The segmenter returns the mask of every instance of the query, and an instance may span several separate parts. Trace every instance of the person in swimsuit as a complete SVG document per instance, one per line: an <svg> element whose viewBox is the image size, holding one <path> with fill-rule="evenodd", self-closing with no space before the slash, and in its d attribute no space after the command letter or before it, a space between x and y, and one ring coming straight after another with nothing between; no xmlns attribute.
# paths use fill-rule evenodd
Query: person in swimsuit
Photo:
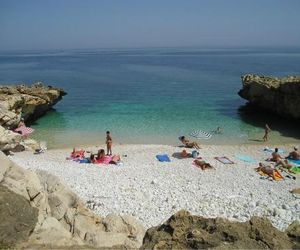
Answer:
<svg viewBox="0 0 300 250"><path fill-rule="evenodd" d="M182 136L179 138L180 140L185 146L189 148L193 148L200 149L200 147L198 143L196 142L191 142L184 137L186 136Z"/></svg>
<svg viewBox="0 0 300 250"><path fill-rule="evenodd" d="M106 139L107 151L107 155L112 155L112 138L109 130L108 132L107 130L106 135Z"/></svg>
<svg viewBox="0 0 300 250"><path fill-rule="evenodd" d="M294 151L290 152L287 158L295 160L300 160L300 154L298 150L298 147L295 146L294 149Z"/></svg>
<svg viewBox="0 0 300 250"><path fill-rule="evenodd" d="M278 162L284 158L278 153L278 148L275 148L275 150L272 154L271 158L269 158L269 160L277 163Z"/></svg>
<svg viewBox="0 0 300 250"><path fill-rule="evenodd" d="M23 126L26 127L24 120L24 118L21 118L19 123L17 127L19 128Z"/></svg>
<svg viewBox="0 0 300 250"><path fill-rule="evenodd" d="M279 160L276 164L275 166L278 167L280 167L290 170L294 167L294 165L290 163L288 163L290 162L286 159L282 160Z"/></svg>
<svg viewBox="0 0 300 250"><path fill-rule="evenodd" d="M272 177L275 181L276 179L275 173L276 175L276 173L283 178L279 171L278 170L273 168L270 166L268 166L262 163L259 163L259 167L254 169L257 171L260 171L269 176L270 177Z"/></svg>
<svg viewBox="0 0 300 250"><path fill-rule="evenodd" d="M96 157L95 162L102 162L104 160L105 156L105 150L103 149L99 149Z"/></svg>
<svg viewBox="0 0 300 250"><path fill-rule="evenodd" d="M180 153L180 154L182 158L187 158L192 156L192 154L187 152L185 149Z"/></svg>
<svg viewBox="0 0 300 250"><path fill-rule="evenodd" d="M265 124L265 133L263 137L263 141L268 141L269 137L268 139L269 134L271 131L270 126L269 128L268 124Z"/></svg>
<svg viewBox="0 0 300 250"><path fill-rule="evenodd" d="M194 163L195 165L203 170L209 169L213 169L215 168L208 163L202 160L195 160Z"/></svg>

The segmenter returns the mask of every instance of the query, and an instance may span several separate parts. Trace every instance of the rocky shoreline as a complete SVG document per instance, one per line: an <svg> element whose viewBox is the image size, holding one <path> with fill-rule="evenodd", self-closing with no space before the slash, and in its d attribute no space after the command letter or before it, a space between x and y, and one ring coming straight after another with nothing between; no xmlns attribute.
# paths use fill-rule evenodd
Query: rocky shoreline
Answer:
<svg viewBox="0 0 300 250"><path fill-rule="evenodd" d="M300 245L300 226L299 221L294 221L285 231L281 231L276 228L265 218L253 217L244 222L233 221L223 218L208 218L192 215L188 212L183 210L177 212L166 221L157 226L149 228L146 232L142 224L130 215L122 215L110 214L104 217L95 214L85 206L85 203L58 178L41 168L34 171L22 168L8 159L4 154L0 152L1 167L0 172L0 217L1 221L0 228L0 248L36 248L40 249L59 248L76 249L80 248L89 249L189 249L211 248L216 249L232 248L239 249L251 248L260 249L298 249ZM141 208L148 210L146 205ZM121 200L115 200L117 204Z"/></svg>
<svg viewBox="0 0 300 250"><path fill-rule="evenodd" d="M279 78L275 77L262 76L251 74L246 75L242 76L242 81L243 87L238 93L241 97L249 101L250 104L256 107L258 111L261 109L275 114L282 117L300 120L300 76L291 76Z"/></svg>
<svg viewBox="0 0 300 250"><path fill-rule="evenodd" d="M41 81L28 86L24 85L8 86L0 86L0 150L5 151L21 151L25 149L34 149L39 146L36 141L29 139L23 139L21 135L12 131L12 129L16 128L22 117L25 122L31 122L42 116L54 106L66 93L64 90L50 86L45 86Z"/></svg>
<svg viewBox="0 0 300 250"><path fill-rule="evenodd" d="M138 145L129 147L125 145L124 149L115 147L121 155L127 155L123 167L103 166L92 164L81 164L65 161L68 152L50 151L33 157L32 152L24 152L8 157L0 152L0 248L30 248L47 249L51 248L124 249L220 248L281 248L296 249L300 247L299 203L297 197L287 192L299 183L289 179L281 183L277 183L261 180L253 170L253 166L241 162L230 168L214 160L215 152L222 152L233 159L238 149L234 147L213 148L208 146L201 150L201 154L216 167L215 172L205 172L194 167L188 159L173 159L169 166L153 160L156 152L165 152L170 155L181 148L168 146ZM44 86L39 83L29 87L24 86L0 87L0 151L14 150L19 146L28 147L30 141L22 139L20 135L11 131L19 123L21 116L27 121L32 121L46 112L66 94L63 90ZM136 216L128 214L126 209L133 209L144 216L148 221L152 221L168 211L172 211L172 216L165 222L146 231L142 219L136 220ZM118 208L123 206L124 213L100 215L104 210L108 211L109 206ZM246 148L241 149L247 153L251 152L258 157L265 157L264 152L255 147L250 151ZM184 210L178 211L183 208L195 213L199 211L207 217L195 216ZM262 217L262 208L267 218L253 217L255 211ZM274 221L278 220L276 226L280 228L287 227L286 231L281 231L274 227ZM66 186L59 178L65 179L72 189ZM245 222L227 220L232 217ZM31 148L38 144L31 139ZM254 191L250 185L257 186ZM93 213L86 205L94 210Z"/></svg>

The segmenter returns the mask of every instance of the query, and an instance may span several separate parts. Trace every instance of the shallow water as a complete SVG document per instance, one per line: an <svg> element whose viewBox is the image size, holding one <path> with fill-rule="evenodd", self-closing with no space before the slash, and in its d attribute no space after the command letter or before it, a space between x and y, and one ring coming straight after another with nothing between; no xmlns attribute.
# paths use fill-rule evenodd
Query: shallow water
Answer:
<svg viewBox="0 0 300 250"><path fill-rule="evenodd" d="M275 119L266 113L258 118L256 114L248 115L238 110L246 102L236 94L241 87L241 74L252 73L280 76L291 75L300 75L300 49L158 49L88 50L32 51L0 53L0 83L11 83L43 81L47 84L64 88L69 93L52 111L32 125L36 129L33 138L47 140L50 147L61 147L86 144L103 144L105 139L105 130L111 130L115 141L122 143L144 143L171 144L178 143L178 136L187 135L194 129L200 129L208 132L219 126L223 128L223 134L214 136L205 142L218 144L231 143L259 143L263 135L263 126L267 121L273 130L271 137L272 143L296 142L300 137L300 132L293 123Z"/></svg>

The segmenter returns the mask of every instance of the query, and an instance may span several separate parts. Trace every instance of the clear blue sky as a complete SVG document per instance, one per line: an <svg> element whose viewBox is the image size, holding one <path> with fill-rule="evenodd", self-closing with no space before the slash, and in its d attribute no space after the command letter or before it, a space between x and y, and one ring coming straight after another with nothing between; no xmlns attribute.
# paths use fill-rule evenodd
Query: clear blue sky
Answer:
<svg viewBox="0 0 300 250"><path fill-rule="evenodd" d="M46 1L40 0L0 0L0 50L23 49L54 49L77 48L133 47L172 47L180 46L215 47L254 46L300 46L300 0L150 0L50 0Z"/></svg>

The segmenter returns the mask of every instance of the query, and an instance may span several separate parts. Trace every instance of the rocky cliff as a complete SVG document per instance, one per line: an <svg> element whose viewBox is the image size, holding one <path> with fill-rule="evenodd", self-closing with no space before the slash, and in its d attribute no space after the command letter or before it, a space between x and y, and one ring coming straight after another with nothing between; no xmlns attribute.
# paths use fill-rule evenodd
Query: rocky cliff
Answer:
<svg viewBox="0 0 300 250"><path fill-rule="evenodd" d="M285 117L296 119L300 119L300 76L291 76L282 78L262 76L249 74L242 76L243 87L238 93L241 97L247 100L252 104L264 110L266 110L276 114L280 116Z"/></svg>
<svg viewBox="0 0 300 250"><path fill-rule="evenodd" d="M0 249L5 248L15 248L54 249L62 247L67 248L110 248L136 249L141 246L145 230L133 217L127 216L109 215L104 218L97 216L87 209L82 201L67 187L56 177L44 171L33 172L19 167L12 162L0 151L0 222Z"/></svg>
<svg viewBox="0 0 300 250"><path fill-rule="evenodd" d="M293 222L285 232L282 232L273 227L271 223L266 219L254 217L249 221L245 222L234 222L220 218L205 218L191 215L189 212L182 210L175 214L162 225L148 229L144 238L142 249L299 249L300 245L300 226L299 222Z"/></svg>
<svg viewBox="0 0 300 250"><path fill-rule="evenodd" d="M23 149L27 147L36 147L37 143L32 140L23 140L20 135L11 131L14 128L19 124L21 117L24 118L25 122L33 121L44 114L49 110L66 94L62 89L56 88L49 86L44 86L40 81L30 86L21 85L13 86L0 86L0 150L6 150Z"/></svg>

